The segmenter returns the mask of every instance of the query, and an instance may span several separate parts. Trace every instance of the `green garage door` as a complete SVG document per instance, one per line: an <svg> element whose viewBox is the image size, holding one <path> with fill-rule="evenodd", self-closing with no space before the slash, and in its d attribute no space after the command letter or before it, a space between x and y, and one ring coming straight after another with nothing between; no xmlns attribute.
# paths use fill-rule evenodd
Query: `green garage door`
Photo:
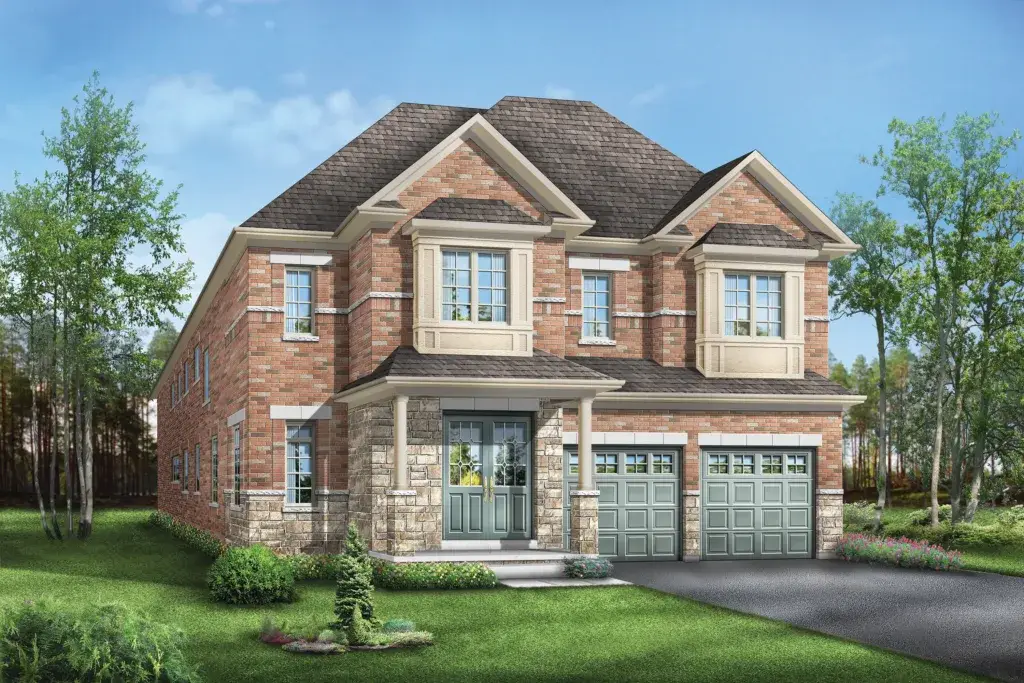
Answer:
<svg viewBox="0 0 1024 683"><path fill-rule="evenodd" d="M703 449L702 456L702 555L704 559L733 559L810 558L813 550L812 477L813 452L804 450L758 449L723 449Z"/></svg>
<svg viewBox="0 0 1024 683"><path fill-rule="evenodd" d="M599 553L614 561L678 560L679 556L679 472L681 468L681 453L674 449L598 447L593 448L595 468L595 484L600 493L598 501ZM568 492L578 487L578 453L567 449L566 479L564 509L565 546L568 547L569 513L570 508Z"/></svg>

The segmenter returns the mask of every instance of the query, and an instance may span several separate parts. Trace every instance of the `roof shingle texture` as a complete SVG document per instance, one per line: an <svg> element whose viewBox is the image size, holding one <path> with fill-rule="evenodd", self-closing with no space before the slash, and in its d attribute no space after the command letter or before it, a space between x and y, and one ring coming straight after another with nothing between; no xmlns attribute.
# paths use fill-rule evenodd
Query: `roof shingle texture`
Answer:
<svg viewBox="0 0 1024 683"><path fill-rule="evenodd" d="M572 357L567 359L610 377L626 381L624 386L617 391L628 392L715 394L845 395L852 393L841 385L811 371L806 371L803 379L764 378L759 379L707 378L694 368L662 366L652 360L637 359L583 357Z"/></svg>
<svg viewBox="0 0 1024 683"><path fill-rule="evenodd" d="M465 221L475 221L495 223L518 224L539 224L538 220L526 213L502 200L488 199L477 199L454 197L439 197L426 206L418 213L416 217L427 219Z"/></svg>
<svg viewBox="0 0 1024 683"><path fill-rule="evenodd" d="M811 249L815 248L812 244L791 235L775 225L726 223L718 223L694 243L694 247L703 244L749 246L798 249Z"/></svg>
<svg viewBox="0 0 1024 683"><path fill-rule="evenodd" d="M612 379L589 367L536 349L533 356L525 357L485 356L453 354L422 354L411 347L399 347L371 373L344 386L343 391L368 383L383 377L435 377L529 379L552 380L560 379L579 380L607 380Z"/></svg>

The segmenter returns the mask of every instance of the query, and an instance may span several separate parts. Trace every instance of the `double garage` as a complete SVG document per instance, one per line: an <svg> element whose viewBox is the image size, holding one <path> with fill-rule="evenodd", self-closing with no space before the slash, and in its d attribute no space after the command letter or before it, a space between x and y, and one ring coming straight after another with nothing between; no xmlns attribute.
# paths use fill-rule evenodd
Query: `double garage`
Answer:
<svg viewBox="0 0 1024 683"><path fill-rule="evenodd" d="M701 447L700 460L701 560L812 558L814 545L813 449ZM598 497L599 553L615 562L681 560L683 447L596 445L592 447ZM578 479L578 454L574 447L566 447L565 523L567 547L569 523L568 491L575 489Z"/></svg>

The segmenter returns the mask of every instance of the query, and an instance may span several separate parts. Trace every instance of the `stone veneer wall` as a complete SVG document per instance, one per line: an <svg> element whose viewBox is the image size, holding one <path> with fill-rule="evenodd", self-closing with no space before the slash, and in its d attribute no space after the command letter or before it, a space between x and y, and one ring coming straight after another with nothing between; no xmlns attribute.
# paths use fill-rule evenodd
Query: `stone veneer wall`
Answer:
<svg viewBox="0 0 1024 683"><path fill-rule="evenodd" d="M561 550L564 542L563 527L564 523L563 498L564 492L562 430L562 409L541 400L540 409L534 416L534 430L533 495L532 499L534 535L540 549Z"/></svg>
<svg viewBox="0 0 1024 683"><path fill-rule="evenodd" d="M836 546L843 533L843 495L841 489L819 490L816 495L816 544L818 557L823 558L833 557Z"/></svg>
<svg viewBox="0 0 1024 683"><path fill-rule="evenodd" d="M245 545L259 543L284 553L336 553L341 551L347 525L348 513L348 493L341 491L322 491L316 494L313 508L306 510L289 510L284 507L285 491L255 490L243 491L241 495L241 505L235 506L231 501L231 489L224 489L224 499L228 505L228 542L233 545Z"/></svg>

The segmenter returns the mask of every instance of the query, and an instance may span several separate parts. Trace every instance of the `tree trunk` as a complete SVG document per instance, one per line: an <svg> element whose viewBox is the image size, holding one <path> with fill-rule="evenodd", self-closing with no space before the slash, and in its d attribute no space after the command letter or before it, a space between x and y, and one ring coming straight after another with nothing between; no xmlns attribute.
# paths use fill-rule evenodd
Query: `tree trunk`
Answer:
<svg viewBox="0 0 1024 683"><path fill-rule="evenodd" d="M877 455L876 475L877 499L874 532L878 533L882 523L882 518L886 502L886 495L888 487L888 467L882 464L883 455L887 453L887 391L884 320L881 309L876 309L875 314L879 367L879 398L877 428Z"/></svg>
<svg viewBox="0 0 1024 683"><path fill-rule="evenodd" d="M83 446L80 458L79 469L81 482L80 500L79 538L88 539L92 532L93 518L93 459L94 461L92 439L93 433L92 418L94 403L91 389L87 387L85 391L82 426L82 442Z"/></svg>
<svg viewBox="0 0 1024 683"><path fill-rule="evenodd" d="M937 315L936 319L939 326L939 348L938 353L937 384L934 399L934 413L935 425L933 445L930 489L931 495L931 526L936 528L939 524L939 506L938 497L943 439L943 403L947 373L946 364L946 333L941 315ZM937 304L937 312L941 313L941 305Z"/></svg>

